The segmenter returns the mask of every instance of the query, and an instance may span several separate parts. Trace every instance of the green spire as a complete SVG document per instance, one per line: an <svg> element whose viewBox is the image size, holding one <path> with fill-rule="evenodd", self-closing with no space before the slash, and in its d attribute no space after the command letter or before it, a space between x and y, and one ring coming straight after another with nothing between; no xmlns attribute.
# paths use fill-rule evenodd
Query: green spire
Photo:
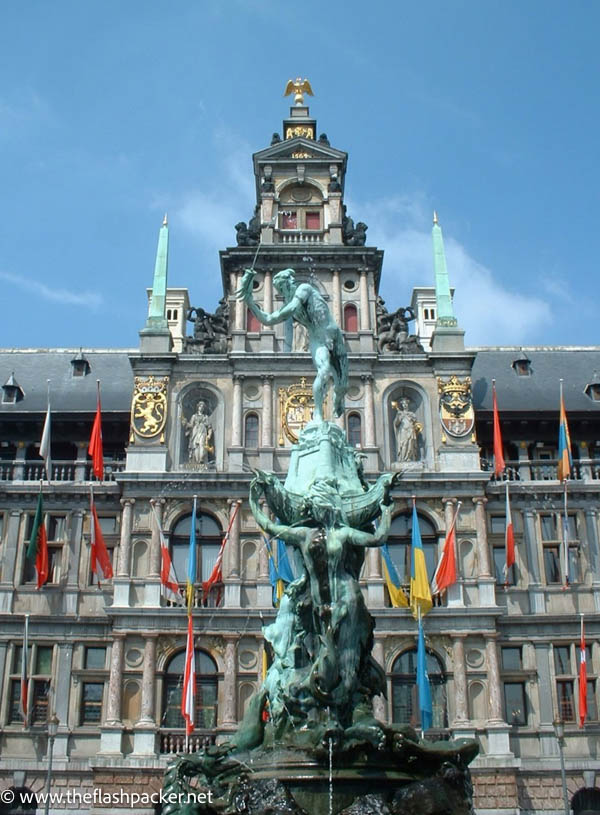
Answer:
<svg viewBox="0 0 600 815"><path fill-rule="evenodd" d="M159 234L152 293L149 312L145 327L148 329L169 331L165 312L166 308L167 275L168 271L168 227L167 216L166 213Z"/></svg>
<svg viewBox="0 0 600 815"><path fill-rule="evenodd" d="M434 212L432 233L434 257L435 283L437 308L437 325L450 327L457 326L457 321L454 315L449 281L446 264L443 240L442 231L438 223L437 213Z"/></svg>

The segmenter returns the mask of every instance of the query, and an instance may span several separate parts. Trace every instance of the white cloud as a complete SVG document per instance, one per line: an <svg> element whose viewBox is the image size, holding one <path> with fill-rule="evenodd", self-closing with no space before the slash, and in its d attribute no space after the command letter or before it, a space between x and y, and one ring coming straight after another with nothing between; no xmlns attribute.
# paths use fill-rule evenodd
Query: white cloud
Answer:
<svg viewBox="0 0 600 815"><path fill-rule="evenodd" d="M229 246L235 243L235 224L242 220L248 221L252 215L255 203L254 176L250 171L249 160L252 151L249 145L227 130L223 128L215 132L214 139L217 151L221 156L218 162L221 172L215 173L210 187L205 190L194 189L185 191L174 204L173 222L177 221L185 229L201 242L205 254L212 255L224 246Z"/></svg>
<svg viewBox="0 0 600 815"><path fill-rule="evenodd" d="M455 289L454 308L459 324L466 332L465 340L468 345L491 344L519 344L536 341L546 326L552 323L552 309L549 301L539 296L529 296L513 290L503 284L497 275L473 258L465 247L446 233L444 237L446 259L451 286ZM369 225L368 244L381 247L385 250L381 292L390 310L409 303L413 286L434 286L433 254L431 232L422 225L430 222L431 216L426 211L424 199L400 197L348 206L349 214L358 213Z"/></svg>
<svg viewBox="0 0 600 815"><path fill-rule="evenodd" d="M0 270L0 279L8 283L24 290L32 293L45 300L62 303L68 305L82 306L93 309L97 309L103 303L103 297L98 292L88 291L77 292L70 290L58 288L50 288L43 283L6 272Z"/></svg>

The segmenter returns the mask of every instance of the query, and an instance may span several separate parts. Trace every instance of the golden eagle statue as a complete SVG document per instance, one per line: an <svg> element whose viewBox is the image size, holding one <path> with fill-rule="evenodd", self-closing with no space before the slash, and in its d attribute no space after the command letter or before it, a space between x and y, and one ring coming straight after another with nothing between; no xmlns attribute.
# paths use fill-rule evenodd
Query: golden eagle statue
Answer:
<svg viewBox="0 0 600 815"><path fill-rule="evenodd" d="M309 81L305 77L304 81L300 76L294 80L288 80L284 93L284 97L294 93L294 105L304 105L304 93L312 96L314 95Z"/></svg>

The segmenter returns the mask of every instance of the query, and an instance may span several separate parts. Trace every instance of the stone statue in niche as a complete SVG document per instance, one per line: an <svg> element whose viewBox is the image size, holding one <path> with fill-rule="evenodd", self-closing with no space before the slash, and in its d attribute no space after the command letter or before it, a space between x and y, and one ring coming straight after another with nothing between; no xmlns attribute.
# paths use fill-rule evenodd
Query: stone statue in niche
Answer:
<svg viewBox="0 0 600 815"><path fill-rule="evenodd" d="M206 403L200 399L195 412L190 419L181 418L185 433L188 438L188 466L192 469L200 471L208 470L210 461L214 453L214 431L206 410Z"/></svg>
<svg viewBox="0 0 600 815"><path fill-rule="evenodd" d="M421 432L421 426L417 419L416 415L410 408L410 400L404 396L398 403L392 401L392 405L396 410L396 414L394 418L393 424L396 442L397 457L398 461L406 462L417 461L419 457L418 440L419 433Z"/></svg>

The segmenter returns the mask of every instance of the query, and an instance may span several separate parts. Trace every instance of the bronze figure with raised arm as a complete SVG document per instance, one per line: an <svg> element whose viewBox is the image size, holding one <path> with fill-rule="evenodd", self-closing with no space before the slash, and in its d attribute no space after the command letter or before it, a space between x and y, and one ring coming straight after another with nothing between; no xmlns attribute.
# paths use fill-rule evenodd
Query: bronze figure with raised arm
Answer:
<svg viewBox="0 0 600 815"><path fill-rule="evenodd" d="M262 324L269 326L280 323L292 318L307 329L310 352L317 372L313 383L314 413L313 420L319 422L323 422L323 407L330 382L333 381L334 399L334 412L336 416L342 416L344 409L344 401L348 386L348 362L343 333L332 317L325 299L315 287L308 283L296 283L294 269L282 270L274 276L273 283L276 289L284 298L284 305L270 314L264 311L255 303L252 292L255 271L247 268L236 294L237 298L243 300L251 311Z"/></svg>

